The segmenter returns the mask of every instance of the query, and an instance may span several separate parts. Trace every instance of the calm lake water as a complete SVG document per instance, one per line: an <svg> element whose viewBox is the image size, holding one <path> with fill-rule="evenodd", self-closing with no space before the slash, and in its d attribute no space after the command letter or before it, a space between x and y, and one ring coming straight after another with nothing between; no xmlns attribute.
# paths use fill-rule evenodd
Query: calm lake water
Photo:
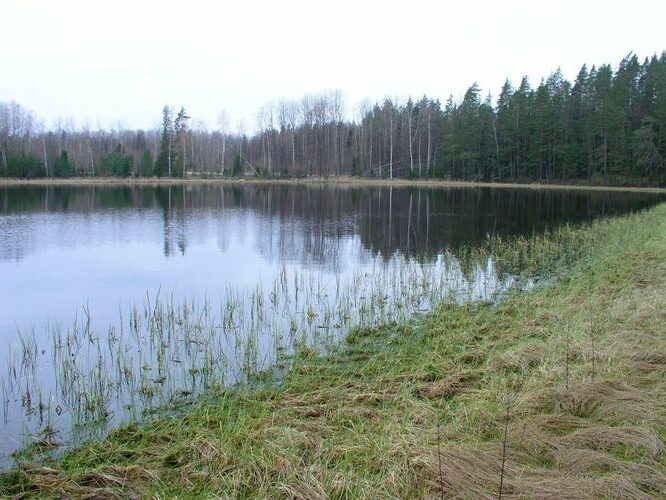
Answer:
<svg viewBox="0 0 666 500"><path fill-rule="evenodd" d="M237 383L250 374L276 363L299 344L332 345L352 326L404 319L429 309L436 300L453 296L459 300L492 298L512 284L512 277L498 273L490 259L469 269L455 258L459 248L481 243L488 234L531 234L547 227L646 208L664 199L663 195L622 192L476 188L332 187L239 184L235 185L52 187L0 187L0 386L4 411L0 426L0 463L7 463L9 453L33 440L47 445L95 433L93 423L115 425L130 418L140 418L157 407L185 402L206 387Z"/></svg>

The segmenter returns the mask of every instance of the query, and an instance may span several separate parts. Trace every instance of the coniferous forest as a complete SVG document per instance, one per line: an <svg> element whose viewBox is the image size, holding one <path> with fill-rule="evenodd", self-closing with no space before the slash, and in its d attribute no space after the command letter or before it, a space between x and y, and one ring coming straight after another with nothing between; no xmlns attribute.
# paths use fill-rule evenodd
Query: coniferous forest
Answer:
<svg viewBox="0 0 666 500"><path fill-rule="evenodd" d="M60 120L47 128L35 114L14 102L0 103L0 176L17 178L118 176L179 177L260 176L264 177L353 176L396 178L435 178L478 181L571 182L610 184L666 184L666 52L641 61L631 53L617 65L583 66L573 82L566 80L558 68L535 87L525 77L519 82L506 81L496 99L473 83L459 102L450 97L445 103L426 97L398 102L388 98L374 104L362 103L352 120L346 112L342 94L337 91L267 104L258 111L256 131L248 135L241 127L232 131L227 117L221 113L216 131L197 124L182 107L179 111L164 106L160 130L93 130L75 127L72 120Z"/></svg>

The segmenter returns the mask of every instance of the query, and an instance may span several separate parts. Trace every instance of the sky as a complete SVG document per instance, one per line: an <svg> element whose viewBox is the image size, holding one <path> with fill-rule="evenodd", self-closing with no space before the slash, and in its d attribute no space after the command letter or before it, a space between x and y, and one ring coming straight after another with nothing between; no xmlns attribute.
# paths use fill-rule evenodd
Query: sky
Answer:
<svg viewBox="0 0 666 500"><path fill-rule="evenodd" d="M495 97L506 77L517 84L525 74L534 86L559 66L567 79L573 80L583 63L616 65L631 50L641 59L666 49L663 21L666 16L666 3L662 0L595 0L441 1L286 0L182 1L0 0L0 102L13 100L38 114L49 127L57 120L71 117L76 125L97 128L158 128L164 104L188 109L193 124L216 129L219 112L226 111L229 131L256 129L256 113L264 103L335 90L343 92L349 118L363 99L419 97L425 95L445 101L450 94L457 100L474 81Z"/></svg>

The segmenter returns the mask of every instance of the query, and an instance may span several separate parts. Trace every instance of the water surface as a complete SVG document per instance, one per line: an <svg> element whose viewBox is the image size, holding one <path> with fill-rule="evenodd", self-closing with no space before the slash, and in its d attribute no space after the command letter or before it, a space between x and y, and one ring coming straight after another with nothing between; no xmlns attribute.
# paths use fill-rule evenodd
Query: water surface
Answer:
<svg viewBox="0 0 666 500"><path fill-rule="evenodd" d="M59 432L60 439L71 438L71 425L103 420L111 426L166 402L190 397L209 385L237 383L246 374L276 362L298 342L333 344L353 325L404 319L430 308L434 302L451 293L461 300L493 297L511 285L512 277L498 272L491 260L467 268L455 258L459 248L477 245L490 234L510 235L529 234L560 224L573 223L648 207L663 199L663 195L623 192L475 188L341 187L270 185L208 185L168 186L0 187L0 343L0 378L4 416L0 428L0 461L48 425Z"/></svg>

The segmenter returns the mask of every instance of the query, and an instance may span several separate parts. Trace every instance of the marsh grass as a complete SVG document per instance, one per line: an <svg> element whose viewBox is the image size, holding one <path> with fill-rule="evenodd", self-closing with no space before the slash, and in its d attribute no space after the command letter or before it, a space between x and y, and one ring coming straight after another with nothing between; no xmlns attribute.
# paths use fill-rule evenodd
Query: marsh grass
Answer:
<svg viewBox="0 0 666 500"><path fill-rule="evenodd" d="M663 334L666 306L666 205L646 212L562 230L556 244L544 238L509 246L498 261L514 265L518 254L528 258L527 276L545 266L563 271L529 293L509 290L501 302L446 300L422 317L390 322L377 329L366 323L352 330L347 342L329 350L318 348L300 336L277 385L272 377L250 376L251 387L230 389L214 384L180 413L119 427L103 438L69 451L50 467L27 462L0 477L0 494L130 496L379 497L459 497L533 496L646 498L666 492L666 401L666 340ZM185 314L166 308L160 318L166 339ZM315 328L323 312L303 318ZM576 265L561 258L562 251L574 256ZM82 349L85 343L72 340L72 349ZM590 377L590 359L594 359L595 377ZM510 412L504 396L512 393ZM594 347L588 330L594 324Z"/></svg>
<svg viewBox="0 0 666 500"><path fill-rule="evenodd" d="M515 284L512 275L498 276L487 254L479 262L462 264L454 255L443 254L433 264L398 258L346 277L344 281L316 273L284 268L265 287L261 284L249 289L227 286L218 303L205 296L201 301L179 300L160 291L126 310L119 309L119 321L104 331L95 324L90 307L84 306L69 328L52 324L44 334L20 334L17 349L10 352L7 374L2 379L5 421L25 419L25 449L16 455L24 460L28 450L38 450L31 444L45 425L57 426L65 442L100 436L112 426L121 422L141 420L158 412L188 404L198 394L213 387L241 387L270 370L274 374L287 369L293 356L306 346L320 353L331 352L346 337L352 342L353 332L372 331L377 324L402 324L444 299L462 302L496 297Z"/></svg>

